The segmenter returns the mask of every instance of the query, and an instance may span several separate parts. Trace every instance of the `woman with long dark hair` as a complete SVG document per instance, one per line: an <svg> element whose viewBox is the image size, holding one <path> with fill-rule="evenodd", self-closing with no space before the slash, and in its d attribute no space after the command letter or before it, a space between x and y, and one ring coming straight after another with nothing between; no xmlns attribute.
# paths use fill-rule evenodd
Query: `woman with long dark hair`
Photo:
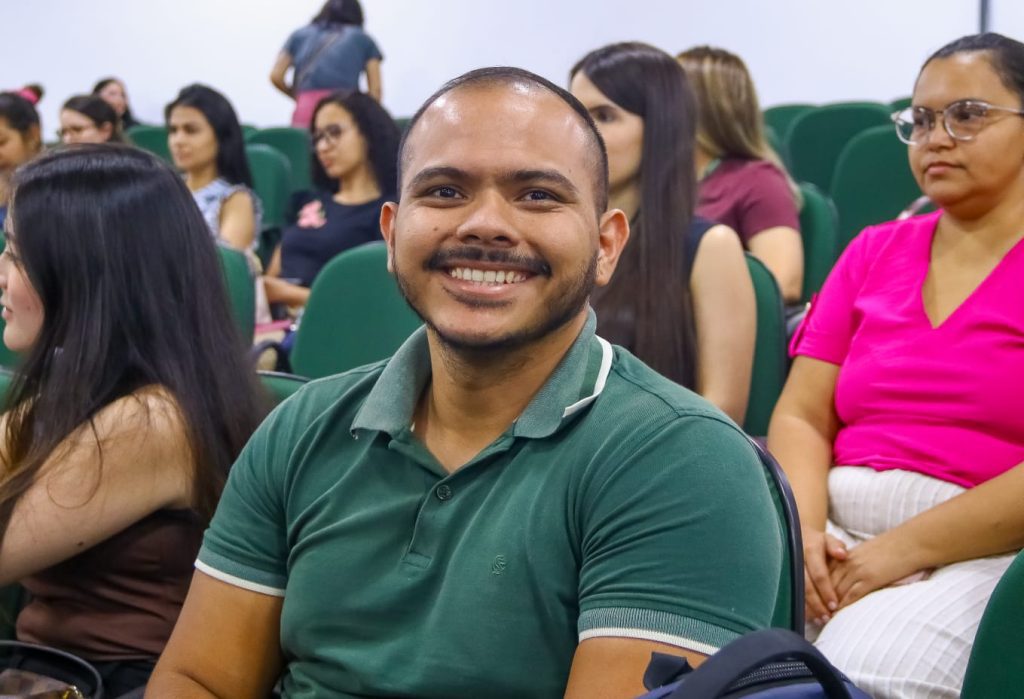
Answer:
<svg viewBox="0 0 1024 699"><path fill-rule="evenodd" d="M23 355L0 426L0 585L21 581L32 597L17 619L18 639L72 651L98 665L111 696L144 684L171 631L189 584L203 529L213 512L230 466L262 416L261 402L232 317L215 246L183 183L169 167L144 151L112 145L84 145L44 155L16 172L0 270L0 300L5 321L4 344Z"/></svg>
<svg viewBox="0 0 1024 699"><path fill-rule="evenodd" d="M186 183L202 213L212 234L234 249L249 251L254 248L261 223L262 209L258 198L252 190L253 182L245 152L243 133L234 108L224 95L206 85L194 84L185 87L165 109L169 146L175 165L184 173Z"/></svg>
<svg viewBox="0 0 1024 699"><path fill-rule="evenodd" d="M312 165L312 177L318 193L300 209L297 222L283 232L281 244L275 252L264 278L268 301L301 307L308 299L310 286L322 267L335 255L363 243L380 240L379 216L383 202L394 198L397 182L397 153L400 133L391 116L375 99L361 93L338 92L323 99L315 110L311 134L315 155Z"/></svg>
<svg viewBox="0 0 1024 699"><path fill-rule="evenodd" d="M609 158L610 207L622 209L631 220L632 233L610 285L595 292L592 302L598 315L599 334L629 349L660 373L697 391L739 423L745 416L752 366L756 322L754 292L738 237L733 230L693 217L696 177L693 158L697 106L682 69L669 54L643 43L619 43L596 50L587 55L571 70L571 92L588 108L604 138Z"/></svg>
<svg viewBox="0 0 1024 699"><path fill-rule="evenodd" d="M314 109L321 99L335 91L358 92L361 74L366 74L366 93L380 102L382 94L380 65L383 57L374 40L363 31L364 17L360 0L327 0L309 24L293 32L279 54L270 74L271 83L280 91L297 102L291 124L299 128L309 127ZM290 82L286 79L287 71L294 67Z"/></svg>
<svg viewBox="0 0 1024 699"><path fill-rule="evenodd" d="M63 143L119 143L124 141L119 117L113 107L101 98L94 95L78 95L70 98L63 104L60 114L60 127L57 132Z"/></svg>

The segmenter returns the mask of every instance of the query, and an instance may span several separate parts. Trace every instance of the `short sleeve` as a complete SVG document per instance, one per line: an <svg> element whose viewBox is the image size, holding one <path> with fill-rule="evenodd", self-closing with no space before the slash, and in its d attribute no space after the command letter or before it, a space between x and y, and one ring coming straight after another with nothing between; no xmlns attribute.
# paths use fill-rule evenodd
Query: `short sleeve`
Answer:
<svg viewBox="0 0 1024 699"><path fill-rule="evenodd" d="M845 360L853 335L860 322L860 317L855 308L856 300L864 282L872 256L868 248L873 237L870 229L866 229L850 243L833 268L819 293L814 296L807 311L790 344L790 355L794 357L800 355L839 365Z"/></svg>
<svg viewBox="0 0 1024 699"><path fill-rule="evenodd" d="M783 173L770 163L764 161L747 181L749 187L748 194L739 210L739 229L744 240L748 241L759 233L774 227L787 227L800 231L799 217L793 194Z"/></svg>
<svg viewBox="0 0 1024 699"><path fill-rule="evenodd" d="M769 626L779 589L782 560L782 531L760 461L745 437L723 419L704 414L673 419L644 439L640 447L626 445L607 470L587 482L582 503L585 520L579 586L580 612L578 627L580 641L601 636L633 637L662 642L709 654L747 631Z"/></svg>
<svg viewBox="0 0 1024 699"><path fill-rule="evenodd" d="M286 524L283 504L285 472L289 461L288 442L283 436L284 410L287 406L282 404L256 431L232 468L225 488L210 526L206 532L196 565L202 572L234 585L265 594L283 596L287 580L287 555Z"/></svg>
<svg viewBox="0 0 1024 699"><path fill-rule="evenodd" d="M283 46L282 51L288 54L294 61L301 46L302 41L301 36L301 30L295 30L288 38Z"/></svg>
<svg viewBox="0 0 1024 699"><path fill-rule="evenodd" d="M364 33L363 35L364 39L364 50L365 58L364 62L375 59L378 60L383 60L383 56L379 48L373 38Z"/></svg>

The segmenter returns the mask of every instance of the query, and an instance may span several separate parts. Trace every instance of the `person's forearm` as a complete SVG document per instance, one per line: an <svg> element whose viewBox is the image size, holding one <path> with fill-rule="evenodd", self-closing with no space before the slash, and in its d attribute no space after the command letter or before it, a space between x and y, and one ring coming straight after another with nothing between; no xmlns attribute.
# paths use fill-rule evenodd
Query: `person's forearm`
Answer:
<svg viewBox="0 0 1024 699"><path fill-rule="evenodd" d="M304 306L308 301L310 292L309 288L294 284L279 278L268 276L264 278L265 289L268 302L273 303L283 303L290 306Z"/></svg>
<svg viewBox="0 0 1024 699"><path fill-rule="evenodd" d="M795 415L780 413L777 408L769 427L768 448L783 468L789 481L797 503L801 526L807 526L823 532L828 514L828 472L832 458L832 445L811 425Z"/></svg>
<svg viewBox="0 0 1024 699"><path fill-rule="evenodd" d="M162 672L159 667L151 677L146 686L144 697L148 699L228 699L219 696L196 680L183 674L170 670Z"/></svg>
<svg viewBox="0 0 1024 699"><path fill-rule="evenodd" d="M1024 462L1003 474L969 490L908 520L887 534L902 539L909 554L914 557L915 569L926 569L960 561L1019 550L1024 546Z"/></svg>
<svg viewBox="0 0 1024 699"><path fill-rule="evenodd" d="M287 84L283 78L279 78L276 76L271 76L271 81L274 87L284 94L289 97L293 97L294 95L292 88Z"/></svg>

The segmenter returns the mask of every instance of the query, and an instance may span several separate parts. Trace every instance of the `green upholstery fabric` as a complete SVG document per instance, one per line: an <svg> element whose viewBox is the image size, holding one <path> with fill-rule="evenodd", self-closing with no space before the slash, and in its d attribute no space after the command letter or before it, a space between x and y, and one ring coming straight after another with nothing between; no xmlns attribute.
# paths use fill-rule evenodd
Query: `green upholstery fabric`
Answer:
<svg viewBox="0 0 1024 699"><path fill-rule="evenodd" d="M763 117L765 125L773 130L779 137L784 139L788 133L790 127L795 119L805 113L809 112L815 108L813 104L796 103L790 104L777 105L763 110Z"/></svg>
<svg viewBox="0 0 1024 699"><path fill-rule="evenodd" d="M999 697L1015 697L1024 695L1024 599L1024 553L1020 553L1015 559L997 585L986 607L973 645L966 672L961 699L989 699Z"/></svg>
<svg viewBox="0 0 1024 699"><path fill-rule="evenodd" d="M155 154L168 162L172 162L168 144L168 132L165 126L136 125L127 130L126 134L133 145Z"/></svg>
<svg viewBox="0 0 1024 699"><path fill-rule="evenodd" d="M254 189L261 201L263 209L263 220L262 224L264 228L278 228L284 227L291 188L291 167L287 158L275 148L264 144L255 143L244 146L254 184Z"/></svg>
<svg viewBox="0 0 1024 699"><path fill-rule="evenodd" d="M853 137L842 151L837 161L832 183L832 198L839 213L839 247L840 251L866 226L895 219L901 211L922 194L909 168L906 145L899 140L891 123L866 130Z"/></svg>
<svg viewBox="0 0 1024 699"><path fill-rule="evenodd" d="M237 250L218 244L218 249L231 305L231 309L241 335L248 345L253 341L255 326L255 308L256 304L254 280L245 255Z"/></svg>
<svg viewBox="0 0 1024 699"><path fill-rule="evenodd" d="M800 183L803 200L800 216L801 235L804 249L804 276L801 300L806 303L821 287L835 263L838 255L838 216L834 205L830 198L814 185L807 183Z"/></svg>
<svg viewBox="0 0 1024 699"><path fill-rule="evenodd" d="M299 325L289 361L294 373L311 378L326 376L389 357L422 322L406 303L386 266L386 247L383 242L363 244L338 255L323 268L312 285L309 299Z"/></svg>
<svg viewBox="0 0 1024 699"><path fill-rule="evenodd" d="M853 136L868 128L890 124L888 105L858 102L832 104L816 108L797 117L792 123L785 139L789 158L791 175L798 181L811 182L826 192L831 192L831 180L839 154Z"/></svg>
<svg viewBox="0 0 1024 699"><path fill-rule="evenodd" d="M895 99L888 104L892 112L900 111L912 105L912 97L906 97Z"/></svg>
<svg viewBox="0 0 1024 699"><path fill-rule="evenodd" d="M781 293L773 275L761 261L747 253L746 260L754 286L757 310L757 326L755 352L748 405L743 427L748 434L759 436L766 434L769 420L785 381L788 365L784 308Z"/></svg>
<svg viewBox="0 0 1024 699"><path fill-rule="evenodd" d="M312 148L308 131L301 129L289 127L275 127L255 131L246 135L246 142L252 144L263 144L274 148L284 155L289 161L291 170L291 192L297 192L311 189L311 160Z"/></svg>
<svg viewBox="0 0 1024 699"><path fill-rule="evenodd" d="M260 382L264 389L271 398L275 406L289 397L309 381L304 377L282 372L270 371L258 371Z"/></svg>

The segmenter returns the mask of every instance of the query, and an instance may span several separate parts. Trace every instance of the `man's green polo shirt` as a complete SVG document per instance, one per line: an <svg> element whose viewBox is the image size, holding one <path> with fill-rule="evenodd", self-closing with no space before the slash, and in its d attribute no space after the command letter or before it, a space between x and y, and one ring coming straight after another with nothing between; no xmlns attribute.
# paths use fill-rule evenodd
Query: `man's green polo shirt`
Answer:
<svg viewBox="0 0 1024 699"><path fill-rule="evenodd" d="M262 425L236 463L196 564L203 572L246 589L284 597L280 632L287 668L283 685L285 697L561 697L575 648L582 639L603 636L633 637L665 642L708 653L746 631L769 625L780 576L782 538L761 464L737 426L700 398L657 374L627 352L596 337L592 312L580 337L517 421L464 467L449 475L410 430L413 408L431 374L425 332L416 333L391 360L311 383L282 405Z"/></svg>

